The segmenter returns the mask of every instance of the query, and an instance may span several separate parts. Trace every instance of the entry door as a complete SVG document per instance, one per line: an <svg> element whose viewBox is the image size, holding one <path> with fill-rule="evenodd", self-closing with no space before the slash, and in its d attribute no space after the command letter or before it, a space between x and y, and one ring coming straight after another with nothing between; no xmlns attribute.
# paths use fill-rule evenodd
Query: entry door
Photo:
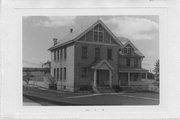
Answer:
<svg viewBox="0 0 180 119"><path fill-rule="evenodd" d="M104 87L105 86L109 86L109 70L98 70L98 74L97 77L98 75L97 80L97 86Z"/></svg>

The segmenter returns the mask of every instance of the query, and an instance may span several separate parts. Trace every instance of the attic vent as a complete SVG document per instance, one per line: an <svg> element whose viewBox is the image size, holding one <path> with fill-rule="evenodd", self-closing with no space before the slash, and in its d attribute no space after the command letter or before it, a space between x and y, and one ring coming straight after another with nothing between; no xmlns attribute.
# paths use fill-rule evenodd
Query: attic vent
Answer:
<svg viewBox="0 0 180 119"><path fill-rule="evenodd" d="M73 32L73 28L71 28L70 31L71 34Z"/></svg>
<svg viewBox="0 0 180 119"><path fill-rule="evenodd" d="M57 40L57 38L53 38L53 42L55 46L57 43L58 38Z"/></svg>

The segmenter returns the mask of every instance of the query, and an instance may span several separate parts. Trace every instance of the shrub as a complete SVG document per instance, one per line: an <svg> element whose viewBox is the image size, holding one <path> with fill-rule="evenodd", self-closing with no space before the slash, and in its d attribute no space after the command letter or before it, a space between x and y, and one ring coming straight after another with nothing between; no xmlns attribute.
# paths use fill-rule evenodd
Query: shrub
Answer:
<svg viewBox="0 0 180 119"><path fill-rule="evenodd" d="M49 84L49 89L56 90L57 90L57 84Z"/></svg>
<svg viewBox="0 0 180 119"><path fill-rule="evenodd" d="M118 85L116 85L111 88L113 88L115 92L120 92L124 90Z"/></svg>
<svg viewBox="0 0 180 119"><path fill-rule="evenodd" d="M92 86L81 86L80 89L80 91L91 91L92 90Z"/></svg>

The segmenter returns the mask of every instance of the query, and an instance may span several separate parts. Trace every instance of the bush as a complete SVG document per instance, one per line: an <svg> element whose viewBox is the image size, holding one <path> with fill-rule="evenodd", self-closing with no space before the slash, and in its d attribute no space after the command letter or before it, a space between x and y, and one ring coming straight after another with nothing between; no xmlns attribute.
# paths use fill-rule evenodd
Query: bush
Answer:
<svg viewBox="0 0 180 119"><path fill-rule="evenodd" d="M56 90L57 90L57 84L49 84L49 89Z"/></svg>
<svg viewBox="0 0 180 119"><path fill-rule="evenodd" d="M111 88L113 88L115 92L120 92L124 90L118 85L116 85Z"/></svg>
<svg viewBox="0 0 180 119"><path fill-rule="evenodd" d="M92 90L92 86L82 86L81 88L80 86L80 91L91 91Z"/></svg>

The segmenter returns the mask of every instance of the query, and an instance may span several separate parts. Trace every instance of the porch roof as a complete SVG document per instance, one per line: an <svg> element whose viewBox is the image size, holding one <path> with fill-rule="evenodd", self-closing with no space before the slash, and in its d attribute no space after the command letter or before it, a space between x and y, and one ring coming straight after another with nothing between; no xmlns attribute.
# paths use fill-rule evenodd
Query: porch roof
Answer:
<svg viewBox="0 0 180 119"><path fill-rule="evenodd" d="M109 69L113 70L114 68L110 65L108 61L104 59L105 60L98 60L94 61L91 65L91 68L96 69Z"/></svg>
<svg viewBox="0 0 180 119"><path fill-rule="evenodd" d="M121 68L120 67L119 72L128 72L141 73L147 73L149 71L147 69L141 68Z"/></svg>

